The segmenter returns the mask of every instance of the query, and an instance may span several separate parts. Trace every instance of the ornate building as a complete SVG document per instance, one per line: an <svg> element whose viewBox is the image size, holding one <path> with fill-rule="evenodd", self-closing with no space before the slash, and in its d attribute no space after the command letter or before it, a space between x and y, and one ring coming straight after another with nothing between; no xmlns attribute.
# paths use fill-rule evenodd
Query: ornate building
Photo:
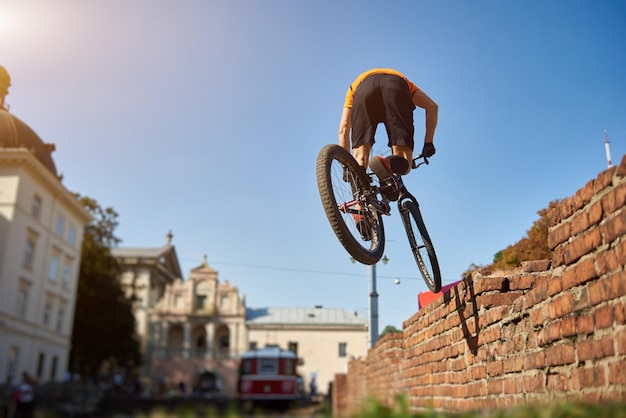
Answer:
<svg viewBox="0 0 626 418"><path fill-rule="evenodd" d="M84 227L91 219L73 194L64 187L51 155L55 145L44 143L30 127L9 112L3 101L11 81L4 68L0 66L0 379L4 380L9 376L19 379L22 372L38 378L40 382L61 380L68 367L79 268Z"/></svg>
<svg viewBox="0 0 626 418"><path fill-rule="evenodd" d="M122 283L129 293L134 292L137 299L135 312L144 361L142 375L152 377L164 377L174 383L183 382L189 387L197 386L197 376L208 374L221 381L224 393L233 397L236 393L237 368L240 354L247 349L247 332L245 322L245 305L236 288L228 281L220 284L217 271L208 266L205 258L201 265L191 270L187 280L182 279L174 248L171 244L171 233L167 245L159 248L120 248L111 250L122 268Z"/></svg>

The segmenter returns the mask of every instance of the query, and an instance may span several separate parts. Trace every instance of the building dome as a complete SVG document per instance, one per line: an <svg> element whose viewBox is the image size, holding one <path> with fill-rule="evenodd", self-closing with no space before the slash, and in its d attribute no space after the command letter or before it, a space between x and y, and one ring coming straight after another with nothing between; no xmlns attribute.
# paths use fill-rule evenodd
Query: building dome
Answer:
<svg viewBox="0 0 626 418"><path fill-rule="evenodd" d="M53 144L45 144L39 137L29 126L13 115L4 109L0 109L0 148L26 148L54 175L58 177L56 167L51 155L55 148Z"/></svg>

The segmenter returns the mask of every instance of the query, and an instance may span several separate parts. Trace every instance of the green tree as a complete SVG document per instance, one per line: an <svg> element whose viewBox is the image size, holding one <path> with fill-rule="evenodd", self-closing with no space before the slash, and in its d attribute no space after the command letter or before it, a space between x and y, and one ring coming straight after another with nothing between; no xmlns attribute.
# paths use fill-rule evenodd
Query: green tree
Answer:
<svg viewBox="0 0 626 418"><path fill-rule="evenodd" d="M135 319L132 309L132 300L126 296L119 280L120 270L116 260L110 255L110 249L121 241L113 233L118 224L117 219L118 214L111 208L103 208L93 199L86 197L80 197L81 204L95 219L86 226L83 240L72 341L72 347L70 355L70 364L73 372L89 375L94 375L105 360L114 362L120 365L139 364L140 359L139 346L135 332Z"/></svg>
<svg viewBox="0 0 626 418"><path fill-rule="evenodd" d="M403 332L402 331L391 325L387 325L380 334L379 337L380 338L381 338L385 335L390 333L401 332Z"/></svg>

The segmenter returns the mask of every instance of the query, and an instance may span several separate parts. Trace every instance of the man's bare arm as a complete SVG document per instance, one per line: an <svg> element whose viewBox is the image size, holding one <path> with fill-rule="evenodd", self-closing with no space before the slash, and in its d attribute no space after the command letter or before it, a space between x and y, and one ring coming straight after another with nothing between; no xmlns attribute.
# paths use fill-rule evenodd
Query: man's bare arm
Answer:
<svg viewBox="0 0 626 418"><path fill-rule="evenodd" d="M344 108L342 112L341 117L338 134L338 144L348 151L351 149L350 144L351 115L351 108Z"/></svg>
<svg viewBox="0 0 626 418"><path fill-rule="evenodd" d="M418 89L412 96L412 100L415 105L421 108L425 109L426 117L425 115L426 127L424 141L426 143L433 142L435 130L438 122L438 106L430 97L425 94L422 90Z"/></svg>

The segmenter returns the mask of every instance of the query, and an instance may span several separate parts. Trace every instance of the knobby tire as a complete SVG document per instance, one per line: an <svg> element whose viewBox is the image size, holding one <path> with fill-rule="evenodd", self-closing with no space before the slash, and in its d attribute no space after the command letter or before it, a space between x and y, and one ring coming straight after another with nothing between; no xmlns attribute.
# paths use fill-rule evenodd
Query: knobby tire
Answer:
<svg viewBox="0 0 626 418"><path fill-rule="evenodd" d="M349 152L337 144L330 144L321 149L317 159L316 172L318 188L322 204L332 229L342 245L355 260L367 265L372 265L380 260L384 252L384 229L380 213L367 205L364 200L359 200L362 202L360 214L364 215L371 232L371 240L363 239L352 216L357 210L348 204L359 199L370 190L370 178Z"/></svg>
<svg viewBox="0 0 626 418"><path fill-rule="evenodd" d="M434 293L441 291L442 283L440 270L435 251L422 217L418 206L412 201L409 200L402 203L402 217L413 254L419 270L424 280L430 291ZM410 222L412 218L414 222Z"/></svg>

